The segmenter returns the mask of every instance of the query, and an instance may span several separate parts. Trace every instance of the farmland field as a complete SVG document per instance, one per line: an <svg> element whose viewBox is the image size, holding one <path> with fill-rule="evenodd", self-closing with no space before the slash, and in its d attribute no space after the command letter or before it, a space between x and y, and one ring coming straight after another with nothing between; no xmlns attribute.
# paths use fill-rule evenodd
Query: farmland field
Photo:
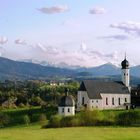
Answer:
<svg viewBox="0 0 140 140"><path fill-rule="evenodd" d="M16 127L10 128L0 129L0 140L94 140L92 139L97 140L139 140L140 138L140 127L79 127L65 128L47 129L40 129L40 126L38 125L34 125L36 126L20 127Z"/></svg>

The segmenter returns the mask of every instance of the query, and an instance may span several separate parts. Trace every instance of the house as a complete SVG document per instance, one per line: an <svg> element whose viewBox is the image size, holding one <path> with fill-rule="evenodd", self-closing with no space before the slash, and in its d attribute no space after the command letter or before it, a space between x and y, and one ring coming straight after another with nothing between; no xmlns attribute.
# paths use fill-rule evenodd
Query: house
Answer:
<svg viewBox="0 0 140 140"><path fill-rule="evenodd" d="M65 92L65 96L62 97L58 106L58 114L64 116L68 116L75 115L75 102L72 96L68 95L68 89L66 89Z"/></svg>
<svg viewBox="0 0 140 140"><path fill-rule="evenodd" d="M126 59L126 56L122 63L121 62L122 70L121 68L122 74L122 81L118 82L112 81L107 81L89 80L83 80L81 84L77 94L77 110L80 110L83 106L91 110L96 108L101 109L119 109L129 107L131 102L131 97L130 92L131 88L129 85L130 80L129 71L129 63Z"/></svg>
<svg viewBox="0 0 140 140"><path fill-rule="evenodd" d="M134 107L140 108L140 85L136 85L138 86L131 88L131 102Z"/></svg>

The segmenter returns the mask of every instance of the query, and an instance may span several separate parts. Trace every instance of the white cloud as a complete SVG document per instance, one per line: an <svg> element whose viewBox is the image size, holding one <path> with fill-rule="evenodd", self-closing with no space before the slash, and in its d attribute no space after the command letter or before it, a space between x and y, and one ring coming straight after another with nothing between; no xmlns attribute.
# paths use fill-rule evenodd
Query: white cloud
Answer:
<svg viewBox="0 0 140 140"><path fill-rule="evenodd" d="M55 47L50 46L48 47L47 48L47 53L53 55L58 55L60 53L59 49L58 49Z"/></svg>
<svg viewBox="0 0 140 140"><path fill-rule="evenodd" d="M26 58L31 59L34 61L46 61L51 64L56 64L65 63L69 65L78 66L91 67L96 66L110 62L115 64L119 63L118 58L118 54L117 52L109 53L105 53L96 49L89 49L86 43L82 42L79 47L78 49L72 50L70 52L70 49L66 50L61 48L62 47L58 47L47 45L46 45L39 43L28 45L26 46L28 46L25 50L33 53L26 54L24 57L22 51L17 54L18 55L14 54L14 56L18 56L21 60L22 59Z"/></svg>
<svg viewBox="0 0 140 140"><path fill-rule="evenodd" d="M32 58L35 59L42 61L46 61L53 64L65 63L69 65L77 65L87 67L96 66L110 62L115 64L119 62L118 61L117 52L109 53L107 53L107 54L97 50L93 49L89 49L85 43L81 43L81 44L77 50L76 48L73 52L72 50L70 51L62 49L57 47L40 45L36 45L33 47L31 48L34 50L32 54Z"/></svg>
<svg viewBox="0 0 140 140"><path fill-rule="evenodd" d="M83 41L80 46L80 50L85 51L86 51L87 47L87 46Z"/></svg>
<svg viewBox="0 0 140 140"><path fill-rule="evenodd" d="M133 34L140 35L140 22L139 22L127 21L129 22L115 23L110 25L111 28L114 28L122 30L127 33L129 33Z"/></svg>
<svg viewBox="0 0 140 140"><path fill-rule="evenodd" d="M69 10L69 7L66 5L59 5L59 6L45 7L43 7L39 9L38 10L43 13L48 14L52 14L61 13L65 12Z"/></svg>
<svg viewBox="0 0 140 140"><path fill-rule="evenodd" d="M26 45L26 41L22 39L19 38L15 40L15 44L24 45Z"/></svg>
<svg viewBox="0 0 140 140"><path fill-rule="evenodd" d="M1 36L0 39L0 44L6 44L8 42L8 38L4 36Z"/></svg>
<svg viewBox="0 0 140 140"><path fill-rule="evenodd" d="M89 10L90 15L91 14L105 14L106 12L106 10L104 8L100 7L95 7Z"/></svg>
<svg viewBox="0 0 140 140"><path fill-rule="evenodd" d="M104 36L98 37L98 39L102 39L113 40L117 40L122 41L130 39L129 38L129 36L125 35L123 35L119 34L121 35L117 34L119 35L114 35Z"/></svg>
<svg viewBox="0 0 140 140"><path fill-rule="evenodd" d="M47 50L45 46L43 44L39 43L35 45L37 46L36 47L40 48L43 52L46 52Z"/></svg>

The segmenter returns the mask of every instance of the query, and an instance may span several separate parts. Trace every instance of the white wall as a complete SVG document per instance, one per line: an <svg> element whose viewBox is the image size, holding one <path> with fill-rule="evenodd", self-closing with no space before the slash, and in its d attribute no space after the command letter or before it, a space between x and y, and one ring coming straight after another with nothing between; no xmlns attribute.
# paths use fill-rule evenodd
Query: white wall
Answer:
<svg viewBox="0 0 140 140"><path fill-rule="evenodd" d="M59 115L60 115L68 116L75 115L75 107L58 107L58 111ZM69 108L69 113L68 111ZM63 110L64 108L64 112Z"/></svg>
<svg viewBox="0 0 140 140"><path fill-rule="evenodd" d="M88 96L86 91L78 91L77 96L77 109L79 110L83 107L82 100L83 96L84 98L84 104L86 104L88 108L90 104L89 105L90 101L90 100Z"/></svg>
<svg viewBox="0 0 140 140"><path fill-rule="evenodd" d="M105 109L114 109L121 108L125 108L124 103L130 103L131 103L131 99L130 94L117 94L117 93L115 94L111 94L107 93L109 94L103 93L101 93L102 101L102 108ZM108 100L108 105L106 105L106 97ZM112 103L112 98L114 98L114 106ZM120 99L120 106L119 103L119 97ZM128 102L125 102L125 97L127 101Z"/></svg>
<svg viewBox="0 0 140 140"><path fill-rule="evenodd" d="M117 94L112 93L114 94L108 93L101 93L101 95L102 99L89 99L88 95L86 91L78 91L77 98L77 110L79 110L83 107L82 103L82 99L84 96L84 102L85 100L84 104L86 104L88 109L90 109L91 110L96 108L97 109L118 109L125 108L124 103L126 103L125 100L126 97L127 103L131 103L131 99L130 94L121 94L115 93ZM106 105L106 98L108 98L108 105ZM114 98L114 106L112 103L112 98ZM119 103L119 97L120 99L120 106Z"/></svg>
<svg viewBox="0 0 140 140"><path fill-rule="evenodd" d="M84 104L86 104L88 109L90 109L91 110L96 108L97 109L102 109L102 99L89 99L88 95L86 91L78 91L77 98L77 109L79 110L83 107L82 100L83 96L84 98L84 102L85 100Z"/></svg>
<svg viewBox="0 0 140 140"><path fill-rule="evenodd" d="M89 108L90 110L97 109L102 109L103 108L102 105L102 99L90 99L90 103Z"/></svg>

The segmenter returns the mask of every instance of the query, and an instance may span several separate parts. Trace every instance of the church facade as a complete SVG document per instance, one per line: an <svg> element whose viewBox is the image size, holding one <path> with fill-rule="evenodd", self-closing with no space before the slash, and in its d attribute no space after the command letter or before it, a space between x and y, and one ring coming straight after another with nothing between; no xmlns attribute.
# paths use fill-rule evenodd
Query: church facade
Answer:
<svg viewBox="0 0 140 140"><path fill-rule="evenodd" d="M121 109L130 106L131 100L130 90L131 90L129 83L130 81L129 67L129 63L126 59L126 58L122 61L121 65L122 67L121 72L122 70L122 81L118 82L108 81L109 82L104 81L92 80L83 80L81 84L77 94L77 110L81 110L81 108L85 107L91 110L96 108L99 109Z"/></svg>

